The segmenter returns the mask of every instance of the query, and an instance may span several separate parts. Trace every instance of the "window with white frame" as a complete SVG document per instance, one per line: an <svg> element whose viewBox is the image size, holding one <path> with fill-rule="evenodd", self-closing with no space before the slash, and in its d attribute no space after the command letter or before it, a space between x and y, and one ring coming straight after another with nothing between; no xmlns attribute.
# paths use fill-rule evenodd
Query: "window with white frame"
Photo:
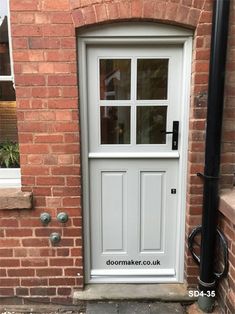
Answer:
<svg viewBox="0 0 235 314"><path fill-rule="evenodd" d="M0 187L18 186L20 181L19 160L18 135L17 128L16 105L16 99L14 85L14 79L12 59L10 28L9 17L9 0L0 0Z"/></svg>

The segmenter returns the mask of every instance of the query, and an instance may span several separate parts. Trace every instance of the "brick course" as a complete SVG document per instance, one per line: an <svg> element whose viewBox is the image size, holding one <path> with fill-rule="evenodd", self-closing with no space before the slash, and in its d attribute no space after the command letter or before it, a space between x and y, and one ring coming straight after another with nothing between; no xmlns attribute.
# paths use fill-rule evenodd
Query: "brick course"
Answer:
<svg viewBox="0 0 235 314"><path fill-rule="evenodd" d="M71 301L71 295L74 288L79 289L83 287L83 256L81 190L80 153L79 105L77 77L76 28L117 21L154 21L183 26L195 30L193 52L189 144L189 159L187 193L186 238L194 226L201 222L202 189L202 180L196 176L196 172L203 170L206 108L212 8L212 0L176 0L172 1L162 0L158 1L148 0L65 0L61 1L47 0L20 1L11 0L11 17L13 44L13 54L16 84L16 91L23 191L33 191L34 199L34 211L21 211L1 212L0 224L3 230L3 235L0 239L0 254L5 262L0 274L0 294L40 298L45 301ZM186 245L185 256L185 278L190 285L195 284L198 268L193 262ZM235 93L232 84L234 77L234 58L228 62L227 96L226 101L231 107ZM228 151L224 151L223 160L223 173L229 172L227 165L231 165L230 143L232 134L224 132L224 137ZM48 236L52 230L62 232L62 242L54 248L49 242ZM42 227L38 217L43 210L52 214L53 220L48 227ZM63 227L54 219L59 211L66 211L71 219ZM230 113L225 113L226 126L231 117ZM233 33L230 37L230 45L235 44ZM11 272L9 266L7 261L11 261ZM234 0L232 6L234 16Z"/></svg>

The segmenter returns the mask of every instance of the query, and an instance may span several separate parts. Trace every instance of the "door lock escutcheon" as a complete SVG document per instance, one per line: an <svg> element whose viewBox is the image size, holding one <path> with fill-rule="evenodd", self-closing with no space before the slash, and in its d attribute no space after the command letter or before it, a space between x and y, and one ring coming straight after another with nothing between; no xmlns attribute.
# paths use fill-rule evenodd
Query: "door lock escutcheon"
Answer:
<svg viewBox="0 0 235 314"><path fill-rule="evenodd" d="M173 131L170 131L162 130L161 133L166 134L172 134L172 150L177 150L178 148L178 142L179 126L179 121L173 121Z"/></svg>

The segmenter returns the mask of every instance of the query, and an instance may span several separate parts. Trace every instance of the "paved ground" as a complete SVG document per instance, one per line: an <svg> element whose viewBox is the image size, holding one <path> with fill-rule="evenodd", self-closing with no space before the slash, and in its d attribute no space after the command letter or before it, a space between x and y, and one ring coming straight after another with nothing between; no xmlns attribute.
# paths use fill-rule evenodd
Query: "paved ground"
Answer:
<svg viewBox="0 0 235 314"><path fill-rule="evenodd" d="M89 302L74 306L46 305L39 304L37 305L9 305L5 306L0 304L0 314L205 314L198 307L197 303L189 305L183 305L183 306L179 303L150 302L127 301L113 302L94 302L89 301ZM213 310L213 314L221 314L221 310L217 307Z"/></svg>
<svg viewBox="0 0 235 314"><path fill-rule="evenodd" d="M177 303L148 302L124 302L88 302L85 308L83 308L76 306L69 307L49 306L48 307L39 305L37 306L34 305L30 306L0 306L0 314L39 314L37 313L44 314L183 314L187 313L184 307Z"/></svg>

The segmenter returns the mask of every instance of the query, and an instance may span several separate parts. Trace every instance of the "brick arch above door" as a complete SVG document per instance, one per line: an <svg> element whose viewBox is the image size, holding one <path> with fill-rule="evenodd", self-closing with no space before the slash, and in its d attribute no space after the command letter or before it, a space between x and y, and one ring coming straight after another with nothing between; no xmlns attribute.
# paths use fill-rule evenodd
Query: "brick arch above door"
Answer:
<svg viewBox="0 0 235 314"><path fill-rule="evenodd" d="M71 12L74 25L77 27L87 26L99 23L104 23L134 20L147 20L154 21L181 26L188 28L195 29L200 33L203 28L203 35L206 29L211 22L212 0L175 0L170 2L165 0L156 1L150 0L130 0L126 1L120 0L115 2L108 0L97 0L83 1L71 0Z"/></svg>

